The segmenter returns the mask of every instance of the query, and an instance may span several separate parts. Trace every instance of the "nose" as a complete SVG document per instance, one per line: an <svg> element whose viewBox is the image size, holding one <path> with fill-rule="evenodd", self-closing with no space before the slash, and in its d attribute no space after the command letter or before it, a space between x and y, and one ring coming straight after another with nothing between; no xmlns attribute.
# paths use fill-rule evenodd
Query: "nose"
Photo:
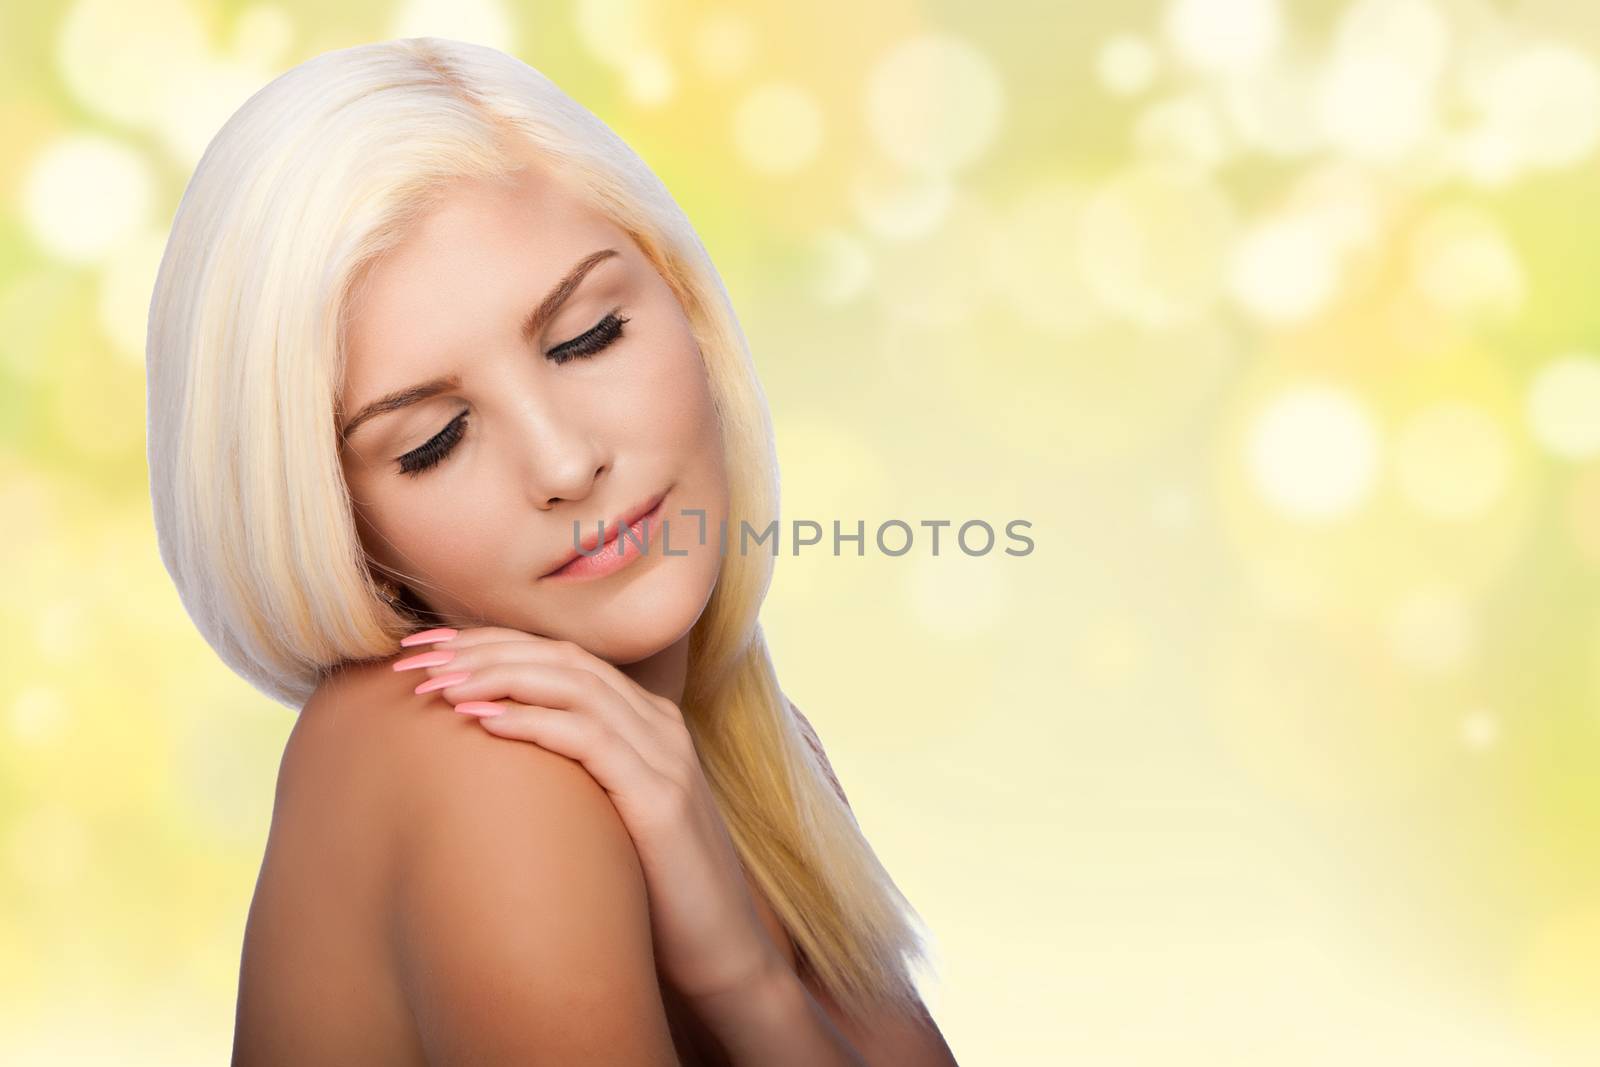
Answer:
<svg viewBox="0 0 1600 1067"><path fill-rule="evenodd" d="M521 413L519 440L524 482L531 502L541 510L550 510L563 501L582 500L590 494L596 481L608 466L608 460L590 432L592 428L571 412L563 416L557 405L532 401L520 407Z"/></svg>
<svg viewBox="0 0 1600 1067"><path fill-rule="evenodd" d="M590 494L593 485L605 469L604 465L583 467L574 463L568 465L562 470L534 482L530 491L534 503L541 510L550 510L563 501L582 500Z"/></svg>

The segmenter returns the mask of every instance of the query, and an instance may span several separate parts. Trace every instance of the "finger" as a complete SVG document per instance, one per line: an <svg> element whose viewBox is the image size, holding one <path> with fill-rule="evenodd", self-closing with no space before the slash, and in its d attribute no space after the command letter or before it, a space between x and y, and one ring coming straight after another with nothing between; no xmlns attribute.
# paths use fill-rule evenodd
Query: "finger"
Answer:
<svg viewBox="0 0 1600 1067"><path fill-rule="evenodd" d="M433 634L447 635L410 646L402 646L402 654L393 665L396 670L426 670L431 676L458 669L452 665L466 650L498 643L532 643L536 638L524 632L500 627L481 627L470 629L456 630L444 628L422 632L414 636L424 637Z"/></svg>
<svg viewBox="0 0 1600 1067"><path fill-rule="evenodd" d="M518 702L500 702L506 711L478 718L485 729L499 736L531 742L580 762L603 788L618 801L619 811L645 813L661 807L661 801L674 786L641 753L599 719L562 709Z"/></svg>
<svg viewBox="0 0 1600 1067"><path fill-rule="evenodd" d="M491 642L548 640L542 636L508 627L494 626L456 628L453 635L429 642L425 647L460 649Z"/></svg>
<svg viewBox="0 0 1600 1067"><path fill-rule="evenodd" d="M495 628L485 628L494 632L514 634L514 638L503 640L477 640L455 652L447 661L427 668L431 676L462 671L475 671L495 661L530 662L590 671L614 688L642 717L651 720L663 715L681 723L682 718L676 704L645 689L619 669L573 642Z"/></svg>
<svg viewBox="0 0 1600 1067"><path fill-rule="evenodd" d="M673 769L686 755L680 745L671 744L663 732L652 726L618 693L597 676L585 670L541 663L496 661L472 672L468 677L440 691L451 704L507 698L520 703L561 710L575 716L595 717L605 728L624 739L658 770L678 777L682 772Z"/></svg>
<svg viewBox="0 0 1600 1067"><path fill-rule="evenodd" d="M506 695L510 687L503 677L497 682L490 667L521 664L589 674L587 654L579 647L562 641L480 643L444 665L428 668L432 677L415 688L421 692L438 692L441 698L452 705L465 701L491 699ZM635 686L614 694L629 702L629 713L637 722L618 721L614 726L640 750L653 752L652 763L678 780L686 778L686 765L698 761L698 750L683 719L672 702L661 699L674 712L670 716L646 706L650 713L642 713L638 703L628 699L637 693L642 698L654 696ZM558 700L571 700L571 692L563 688L564 697L550 696L527 702L551 705ZM568 674L569 682L584 682L577 674ZM491 681L466 684L486 674ZM613 707L605 701L600 710L609 714Z"/></svg>

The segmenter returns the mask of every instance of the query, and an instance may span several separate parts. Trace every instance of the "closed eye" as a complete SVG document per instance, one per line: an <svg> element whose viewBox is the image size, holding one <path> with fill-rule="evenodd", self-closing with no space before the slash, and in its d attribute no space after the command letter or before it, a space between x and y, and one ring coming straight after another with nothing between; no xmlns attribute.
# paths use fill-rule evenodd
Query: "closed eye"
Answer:
<svg viewBox="0 0 1600 1067"><path fill-rule="evenodd" d="M581 358L592 355L606 347L622 335L622 325L630 319L617 317L617 308L609 312L591 329L578 337L554 346L545 355L559 365L573 358Z"/></svg>
<svg viewBox="0 0 1600 1067"><path fill-rule="evenodd" d="M623 335L622 325L630 320L617 314L618 309L612 309L594 327L577 337L554 346L544 354L558 366L574 359L588 358L607 348ZM435 466L451 453L464 435L468 413L464 410L427 442L398 458L400 473L415 476Z"/></svg>

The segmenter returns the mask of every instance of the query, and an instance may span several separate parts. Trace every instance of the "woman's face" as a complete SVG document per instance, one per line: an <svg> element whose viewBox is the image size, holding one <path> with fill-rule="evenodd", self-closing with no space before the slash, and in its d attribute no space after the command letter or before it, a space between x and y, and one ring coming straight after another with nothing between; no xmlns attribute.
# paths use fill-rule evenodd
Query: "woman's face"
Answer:
<svg viewBox="0 0 1600 1067"><path fill-rule="evenodd" d="M341 388L342 461L363 545L382 573L398 576L444 625L501 625L574 642L614 664L635 663L686 636L709 599L720 566L718 531L726 517L728 489L716 416L700 351L674 292L624 231L587 206L554 176L530 166L513 191L464 181L371 274L350 311L346 375ZM606 534L665 492L642 554L631 539L620 545L624 566L592 578L549 572L597 542L602 518ZM454 376L454 383L417 391L422 398L364 418L359 414L379 399Z"/></svg>

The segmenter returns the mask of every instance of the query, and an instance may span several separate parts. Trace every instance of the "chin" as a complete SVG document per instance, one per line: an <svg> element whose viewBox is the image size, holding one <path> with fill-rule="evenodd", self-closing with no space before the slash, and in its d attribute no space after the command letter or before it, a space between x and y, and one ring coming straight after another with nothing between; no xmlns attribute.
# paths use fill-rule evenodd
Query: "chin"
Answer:
<svg viewBox="0 0 1600 1067"><path fill-rule="evenodd" d="M616 666L633 663L663 651L687 635L701 616L715 584L718 561L714 546L710 553L695 553L683 558L663 558L655 561L649 573L642 574L612 595L604 598L584 618L568 617L572 625L564 636Z"/></svg>

